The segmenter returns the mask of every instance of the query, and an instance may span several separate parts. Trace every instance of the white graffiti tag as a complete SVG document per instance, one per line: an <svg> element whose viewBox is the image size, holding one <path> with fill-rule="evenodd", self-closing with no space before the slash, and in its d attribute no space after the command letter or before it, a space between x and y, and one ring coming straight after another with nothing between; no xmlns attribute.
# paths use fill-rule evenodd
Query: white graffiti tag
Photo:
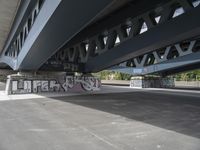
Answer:
<svg viewBox="0 0 200 150"><path fill-rule="evenodd" d="M62 83L58 81L55 79L37 80L39 79L33 80L35 79L30 80L24 79L23 78L12 80L11 81L12 86L11 87L11 92L12 94L25 93L31 93L50 92L65 92L72 88L76 85L80 85L82 88L83 89L87 91L96 91L100 89L101 84L100 79L92 76L66 76L64 83Z"/></svg>

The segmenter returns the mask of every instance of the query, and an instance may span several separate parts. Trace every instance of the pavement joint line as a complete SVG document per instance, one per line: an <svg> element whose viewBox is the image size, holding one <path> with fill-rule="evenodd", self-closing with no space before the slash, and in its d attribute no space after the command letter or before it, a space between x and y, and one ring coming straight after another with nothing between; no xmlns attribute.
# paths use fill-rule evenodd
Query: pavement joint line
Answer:
<svg viewBox="0 0 200 150"><path fill-rule="evenodd" d="M100 136L93 132L89 129L85 127L74 121L73 120L73 124L84 131L89 133L89 134L93 136L104 143L108 145L117 150L125 150L123 149L122 149L113 144L103 137Z"/></svg>
<svg viewBox="0 0 200 150"><path fill-rule="evenodd" d="M120 149L115 145L111 143L107 140L105 138L101 137L88 129L82 126L79 126L81 129L87 132L95 137L104 143L105 143L118 150L123 150L121 149Z"/></svg>

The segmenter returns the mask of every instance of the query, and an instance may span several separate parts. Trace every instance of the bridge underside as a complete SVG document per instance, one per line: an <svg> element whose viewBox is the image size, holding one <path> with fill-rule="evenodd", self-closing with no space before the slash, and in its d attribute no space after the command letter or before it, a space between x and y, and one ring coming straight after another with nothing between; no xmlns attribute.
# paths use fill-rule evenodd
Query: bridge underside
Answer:
<svg viewBox="0 0 200 150"><path fill-rule="evenodd" d="M157 74L162 75L160 76L165 76L175 74L182 72L191 71L189 70L199 69L200 67L200 53L196 54L191 54L190 56L186 56L183 58L177 60L173 60L169 61L159 64L157 64L145 67L138 68L128 67L114 67L107 70L120 72L122 73L129 74L135 76L140 75Z"/></svg>
<svg viewBox="0 0 200 150"><path fill-rule="evenodd" d="M6 43L7 37L8 35L13 22L18 8L19 6L20 0L1 0L0 9L0 53L3 48L5 41Z"/></svg>
<svg viewBox="0 0 200 150"><path fill-rule="evenodd" d="M164 76L172 74L186 71L200 68L200 50L199 48L200 44L200 40L198 39L196 40L186 41L170 46L157 50L151 52L131 59L118 65L111 68L108 70L112 70L116 71L133 75L144 75L151 74L155 73Z"/></svg>
<svg viewBox="0 0 200 150"><path fill-rule="evenodd" d="M199 0L154 0L150 1L142 0L127 0L123 1L117 0L93 0L63 1L39 0L37 1L27 1L21 4L21 11L18 11L18 17L21 17L21 22L14 22L13 26L7 41L4 46L3 52L0 59L0 63L8 64L13 70L27 71L25 70L35 71L39 70L52 71L80 72L85 73L97 72L115 66L124 62L130 62L131 59L137 66L135 70L145 74L157 72L164 74L168 74L172 72L198 68L199 60L200 56L198 52L199 48L197 44L200 33L200 24L199 15L200 13ZM164 60L154 53L164 48L171 53L169 57L177 59L169 59ZM151 63L151 58L148 66L144 66L147 57L150 53L154 54L154 60L156 59L157 63ZM120 71L133 72L133 66L125 66L125 68L117 66ZM187 48L187 53L180 43L184 41L191 42ZM169 50L169 47L174 45L176 50ZM191 49L195 47L195 52ZM197 41L193 44L192 41ZM165 53L162 55L165 57ZM2 68L6 66L2 65Z"/></svg>

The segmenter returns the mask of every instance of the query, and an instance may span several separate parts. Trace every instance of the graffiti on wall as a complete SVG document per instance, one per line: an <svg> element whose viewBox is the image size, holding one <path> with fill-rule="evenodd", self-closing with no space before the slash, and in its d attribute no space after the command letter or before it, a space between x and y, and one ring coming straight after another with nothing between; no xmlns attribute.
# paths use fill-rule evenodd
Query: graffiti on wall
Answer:
<svg viewBox="0 0 200 150"><path fill-rule="evenodd" d="M66 76L64 82L59 82L58 80L54 79L43 79L45 80L39 79L22 79L24 78L18 79L12 79L11 82L11 93L14 94L32 93L49 92L66 92L70 89L72 89L75 85L79 85L81 86L83 90L90 91L96 91L100 89L101 84L100 79L92 76Z"/></svg>
<svg viewBox="0 0 200 150"><path fill-rule="evenodd" d="M130 87L135 88L133 87L148 88L171 88L175 86L174 81L174 79L172 78L147 78L143 77L145 78L139 78L141 79L135 78L136 79L131 79L130 83Z"/></svg>

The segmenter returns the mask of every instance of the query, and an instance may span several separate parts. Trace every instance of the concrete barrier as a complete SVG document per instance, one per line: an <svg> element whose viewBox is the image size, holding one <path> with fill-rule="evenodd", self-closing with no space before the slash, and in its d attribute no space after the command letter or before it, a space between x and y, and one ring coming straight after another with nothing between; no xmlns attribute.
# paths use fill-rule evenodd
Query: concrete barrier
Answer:
<svg viewBox="0 0 200 150"><path fill-rule="evenodd" d="M29 75L20 75L16 74L14 75L9 75L7 79L6 88L6 94L10 95L11 94L22 94L33 93L52 92L60 92L75 91L79 91L83 90L88 91L95 91L100 90L101 84L101 82L99 78L90 75L89 77L88 75L82 76L53 76Z"/></svg>
<svg viewBox="0 0 200 150"><path fill-rule="evenodd" d="M125 80L101 80L101 83L105 85L115 85L128 86L130 85L130 81L128 80L129 81Z"/></svg>
<svg viewBox="0 0 200 150"><path fill-rule="evenodd" d="M175 81L175 86L178 87L187 87L196 88L200 88L200 81Z"/></svg>
<svg viewBox="0 0 200 150"><path fill-rule="evenodd" d="M137 77L132 77L130 83L130 87L133 88L171 88L175 87L174 80L173 78L163 78L159 76L135 76Z"/></svg>

